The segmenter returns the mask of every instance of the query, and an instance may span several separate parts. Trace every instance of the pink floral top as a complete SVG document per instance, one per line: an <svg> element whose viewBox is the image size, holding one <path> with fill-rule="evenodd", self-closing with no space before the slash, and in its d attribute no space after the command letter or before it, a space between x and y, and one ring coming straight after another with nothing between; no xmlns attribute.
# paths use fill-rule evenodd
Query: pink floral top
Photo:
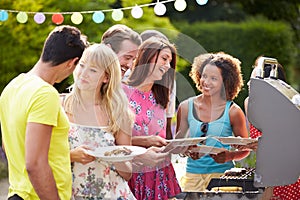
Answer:
<svg viewBox="0 0 300 200"><path fill-rule="evenodd" d="M160 200L169 199L175 196L181 192L179 184L176 178L176 174L170 159L166 159L165 161L158 166L152 168L150 167L144 167L141 171L133 173L131 178L128 183L137 200ZM139 90L130 86L124 85L123 84L123 88L128 98L131 108L136 116L134 125L132 133L132 136L143 136L158 135L163 138L167 137L166 136L166 109L157 104L152 91L146 92L139 91Z"/></svg>
<svg viewBox="0 0 300 200"><path fill-rule="evenodd" d="M130 190L126 180L121 177L115 170L111 163L105 162L98 159L90 163L84 165L80 163L76 162L72 163L72 173L73 177L72 196L75 197L82 197L89 200L98 199L135 200L135 198ZM99 127L84 126L76 124L72 124L69 133L69 138L70 148L73 149L81 145L86 145L92 149L100 147L111 146L115 146L115 140L114 136L110 133L105 131Z"/></svg>
<svg viewBox="0 0 300 200"><path fill-rule="evenodd" d="M123 88L129 100L130 105L136 116L132 136L137 136L158 135L162 137L162 138L166 138L166 110L162 108L159 104L157 104L152 91L147 92L143 92L131 86L123 85Z"/></svg>

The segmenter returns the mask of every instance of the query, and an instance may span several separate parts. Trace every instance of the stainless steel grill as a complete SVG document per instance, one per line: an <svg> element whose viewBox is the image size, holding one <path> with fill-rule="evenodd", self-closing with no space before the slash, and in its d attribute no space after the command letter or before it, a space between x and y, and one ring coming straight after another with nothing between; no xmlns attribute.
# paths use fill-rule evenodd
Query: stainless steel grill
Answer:
<svg viewBox="0 0 300 200"><path fill-rule="evenodd" d="M176 198L179 200L260 200L262 196L262 192L243 192L245 193L239 192L192 192L190 193L183 193L179 196Z"/></svg>
<svg viewBox="0 0 300 200"><path fill-rule="evenodd" d="M231 175L227 175L225 174L220 177L220 179L243 179L252 178L252 180L255 172L255 168L246 168L244 173L243 173L240 175L235 175L235 176L233 175L229 176Z"/></svg>
<svg viewBox="0 0 300 200"><path fill-rule="evenodd" d="M220 199L229 200L237 200L260 199L264 190L261 188L257 188L253 186L254 180L255 168L246 168L246 172L238 176L229 176L223 175L219 178L215 178L211 179L206 191L192 192L183 193L179 195L177 199L192 200L199 200L197 199L206 200L222 200ZM232 186L241 187L242 191L231 192L215 191L211 191L212 188L217 187L225 187L227 186Z"/></svg>
<svg viewBox="0 0 300 200"><path fill-rule="evenodd" d="M262 132L263 134L258 140L258 147L256 153L256 161L254 183L255 187L265 187L291 184L297 181L299 174L300 165L299 158L300 147L299 143L300 139L299 129L300 131L300 125L299 121L300 117L300 105L296 99L299 98L300 94L290 85L281 80L272 77L264 78L265 77L262 73L259 78L251 78L248 109L247 115L250 123ZM276 64L276 59L262 57L258 66L263 71L265 62L272 65Z"/></svg>
<svg viewBox="0 0 300 200"><path fill-rule="evenodd" d="M226 176L225 174L219 178L214 178L212 179L207 187L207 190L211 190L214 187L234 186L235 186L244 188L243 189L243 192L256 191L258 191L258 188L254 187L253 184L253 177L255 172L255 168L249 168L245 170L247 171L246 172L238 176Z"/></svg>

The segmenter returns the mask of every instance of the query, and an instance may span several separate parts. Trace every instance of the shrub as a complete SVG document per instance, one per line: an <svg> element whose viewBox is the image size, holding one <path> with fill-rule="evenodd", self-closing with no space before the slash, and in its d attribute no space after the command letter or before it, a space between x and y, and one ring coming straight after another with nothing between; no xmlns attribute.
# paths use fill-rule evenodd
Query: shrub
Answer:
<svg viewBox="0 0 300 200"><path fill-rule="evenodd" d="M248 89L246 84L248 81L252 70L252 66L256 58L261 55L275 58L283 65L286 70L287 78L291 84L295 83L298 80L292 80L293 65L295 64L297 53L295 45L293 42L293 32L287 23L279 22L275 22L260 18L254 19L254 18L241 23L219 22L197 22L193 24L189 24L184 22L177 22L175 25L181 32L199 43L199 44L207 52L216 52L223 51L232 55L241 61L242 70L244 81L244 88L235 100L237 104L238 104L243 108L243 102L248 94ZM192 80L187 76L191 66L178 66L178 71L190 81ZM190 54L190 55L195 56L205 52L203 50L192 48ZM189 48L187 45L183 48ZM191 82L190 84L194 86Z"/></svg>
<svg viewBox="0 0 300 200"><path fill-rule="evenodd" d="M4 178L7 178L8 176L8 168L7 163L2 161L1 159L0 162L0 180Z"/></svg>

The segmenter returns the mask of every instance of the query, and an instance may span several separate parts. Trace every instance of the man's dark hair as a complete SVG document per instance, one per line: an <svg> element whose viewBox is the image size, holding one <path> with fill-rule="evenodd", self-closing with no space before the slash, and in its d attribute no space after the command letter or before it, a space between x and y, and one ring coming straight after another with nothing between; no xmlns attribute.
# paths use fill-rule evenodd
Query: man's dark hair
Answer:
<svg viewBox="0 0 300 200"><path fill-rule="evenodd" d="M54 66L58 65L70 59L77 58L75 57L81 58L83 52L87 45L87 42L86 37L81 34L80 30L75 27L66 25L62 25L64 26L59 26L54 29L49 35L46 40L44 44L43 51L41 57L42 61L51 63Z"/></svg>

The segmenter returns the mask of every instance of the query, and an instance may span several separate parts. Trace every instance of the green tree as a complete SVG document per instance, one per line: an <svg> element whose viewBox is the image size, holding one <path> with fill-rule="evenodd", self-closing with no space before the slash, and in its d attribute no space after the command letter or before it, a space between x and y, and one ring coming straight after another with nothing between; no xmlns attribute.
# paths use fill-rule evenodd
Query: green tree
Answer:
<svg viewBox="0 0 300 200"><path fill-rule="evenodd" d="M178 13L171 4L167 5L168 12L167 13L172 23L176 23L179 21L188 21L189 23L200 22L207 22L226 21L238 23L250 19L248 18L258 17L263 20L267 19L271 21L278 21L288 23L294 33L293 41L296 47L294 57L294 65L289 72L290 79L299 92L300 89L300 79L298 78L300 75L300 20L299 22L300 14L300 4L299 0L291 0L287 1L279 0L242 0L244 1L236 0L208 0L207 4L201 6L196 3L196 1L187 1L188 5L184 12ZM269 49L270 52L273 49Z"/></svg>
<svg viewBox="0 0 300 200"><path fill-rule="evenodd" d="M0 39L1 43L0 58L0 92L4 88L7 83L14 77L23 72L28 72L39 58L42 48L43 43L48 33L56 26L51 19L52 15L45 12L63 12L64 20L63 24L69 24L77 27L87 36L90 42L100 42L102 33L112 25L118 23L125 24L138 31L142 31L145 29L157 27L163 27L167 29L174 29L167 17L157 17L153 11L153 7L143 7L144 14L142 18L136 19L131 16L130 9L123 10L124 14L124 18L120 21L114 21L111 16L112 12L108 10L116 8L136 6L131 1L99 0L63 0L65 1L51 0L46 1L40 0L26 0L20 1L8 0L0 1L0 9L7 10L33 12L28 14L28 21L24 24L20 24L16 19L17 12L9 12L9 16L8 20L0 23ZM84 19L82 23L78 25L74 25L71 20L71 12L96 11L103 10L105 15L104 21L99 24L95 23L92 19L93 12L83 14ZM35 12L44 12L46 15L46 21L42 24L37 24L33 19ZM69 78L56 86L60 92L64 91L71 83L73 79ZM139 5L151 3L151 0L141 0L134 2Z"/></svg>
<svg viewBox="0 0 300 200"><path fill-rule="evenodd" d="M280 21L284 21L288 23L292 29L295 35L294 40L294 44L296 45L295 54L296 61L294 65L292 73L290 73L294 82L296 82L298 91L300 90L300 79L298 78L300 75L300 19L300 4L299 0L291 0L287 1L279 0L266 1L254 0L243 0L245 1L231 0L236 2L240 2L244 11L251 15L260 15L264 16L270 20Z"/></svg>
<svg viewBox="0 0 300 200"><path fill-rule="evenodd" d="M23 0L21 1L9 0L0 1L0 10L26 11L28 15L28 21L24 24L20 24L16 19L18 12L9 12L9 19L3 22L0 21L0 93L9 81L20 73L26 72L32 68L39 58L43 45L45 39L49 32L56 26L51 19L52 15L46 13L46 21L42 24L37 24L33 18L35 12L49 12L53 13L57 12L64 13L64 24L72 25L77 27L87 36L90 42L100 42L102 34L111 26L115 24L125 24L139 32L141 32L146 29L150 29L163 27L166 30L173 30L175 29L167 17L157 17L153 11L153 7L143 7L144 14L141 19L136 19L131 16L130 9L124 10L124 18L120 21L114 21L111 16L111 9L135 6L132 1L98 0L66 0L62 1L56 0ZM84 19L82 23L78 25L74 25L71 20L71 12L96 11L104 10L105 18L103 22L98 24L92 21L93 12L83 14ZM73 81L71 76L61 83L55 85L59 92L63 92ZM141 0L134 2L139 5L151 3L151 0ZM0 145L3 143L0 138ZM1 139L1 130L0 137Z"/></svg>

